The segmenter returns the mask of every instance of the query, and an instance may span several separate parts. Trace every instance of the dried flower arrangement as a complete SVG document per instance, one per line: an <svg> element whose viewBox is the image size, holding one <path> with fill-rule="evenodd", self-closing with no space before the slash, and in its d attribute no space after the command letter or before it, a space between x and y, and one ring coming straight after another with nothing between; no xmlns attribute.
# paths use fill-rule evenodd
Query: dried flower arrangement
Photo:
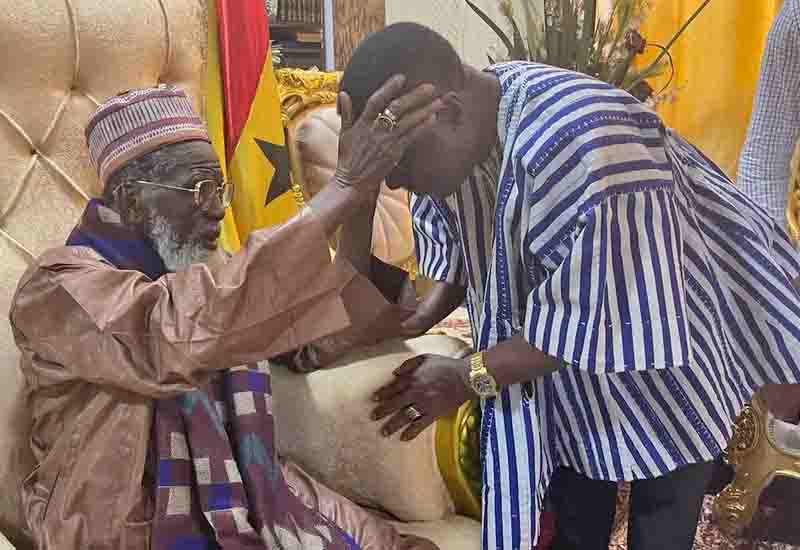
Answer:
<svg viewBox="0 0 800 550"><path fill-rule="evenodd" d="M674 82L675 68L669 49L712 0L704 0L665 46L648 42L638 31L649 10L649 0L614 0L610 15L606 18L598 17L596 0L524 0L523 6L527 36L523 37L511 0L498 0L501 13L511 28L511 37L471 0L465 0L471 9L496 33L507 50L506 58L496 60L489 56L490 63L502 60L518 60L535 61L584 73L626 90L643 102L655 103L669 99L675 90L669 90ZM661 51L654 61L641 68L633 61L648 48L655 48ZM667 84L657 93L648 81L662 75L669 71L670 75ZM539 16L533 6L534 2L539 2L543 8L544 17Z"/></svg>

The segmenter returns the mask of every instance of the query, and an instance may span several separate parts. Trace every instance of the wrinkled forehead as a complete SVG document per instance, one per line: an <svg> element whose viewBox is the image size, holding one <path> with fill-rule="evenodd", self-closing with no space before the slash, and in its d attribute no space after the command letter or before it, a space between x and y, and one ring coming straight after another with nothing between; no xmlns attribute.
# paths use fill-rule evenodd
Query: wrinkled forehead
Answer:
<svg viewBox="0 0 800 550"><path fill-rule="evenodd" d="M151 177L159 177L190 179L204 178L205 179L220 180L222 176L219 158L211 145L203 141L191 141L163 146L144 158L140 162L143 167L152 171Z"/></svg>

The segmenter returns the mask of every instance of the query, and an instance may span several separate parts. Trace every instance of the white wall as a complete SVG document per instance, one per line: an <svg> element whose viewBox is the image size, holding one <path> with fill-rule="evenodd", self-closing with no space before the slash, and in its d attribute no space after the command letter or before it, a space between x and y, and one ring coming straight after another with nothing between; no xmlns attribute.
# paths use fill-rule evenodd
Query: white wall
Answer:
<svg viewBox="0 0 800 550"><path fill-rule="evenodd" d="M481 20L474 13L463 0L386 0L386 18L387 24L404 21L411 21L426 25L445 36L453 45L465 61L477 67L483 67L488 63L486 51L495 51L500 55L505 55L505 49L491 29ZM499 11L497 0L474 0L495 22L505 22ZM532 2L538 13L542 12L543 0L513 0L519 21L524 20L523 2ZM599 13L608 13L612 0L599 0Z"/></svg>

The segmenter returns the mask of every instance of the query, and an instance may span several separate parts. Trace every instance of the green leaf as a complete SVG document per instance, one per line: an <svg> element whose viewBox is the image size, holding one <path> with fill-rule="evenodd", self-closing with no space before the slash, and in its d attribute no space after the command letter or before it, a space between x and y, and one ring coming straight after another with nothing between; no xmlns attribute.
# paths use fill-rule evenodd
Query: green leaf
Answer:
<svg viewBox="0 0 800 550"><path fill-rule="evenodd" d="M581 38L578 47L578 52L576 60L576 66L578 71L585 72L589 64L593 50L596 25L596 0L583 0L582 16L581 21Z"/></svg>
<svg viewBox="0 0 800 550"><path fill-rule="evenodd" d="M527 34L527 42L529 55L531 61L547 62L547 54L545 49L543 28L544 29L543 21L537 17L532 5L532 1L522 3L525 11L525 23Z"/></svg>
<svg viewBox="0 0 800 550"><path fill-rule="evenodd" d="M560 30L558 18L555 14L548 20L547 14L545 12L545 36L547 63L554 66L560 66L561 62L561 49Z"/></svg>
<svg viewBox="0 0 800 550"><path fill-rule="evenodd" d="M510 18L510 22L512 26L514 49L511 55L513 60L517 60L526 61L530 60L529 54L519 28L516 22L513 18Z"/></svg>
<svg viewBox="0 0 800 550"><path fill-rule="evenodd" d="M511 56L514 50L514 45L511 40L501 28L482 10L479 7L469 0L464 0L467 4L499 37L509 52L509 56Z"/></svg>
<svg viewBox="0 0 800 550"><path fill-rule="evenodd" d="M576 68L576 60L578 44L578 20L576 12L576 7L573 3L573 0L562 0L561 26L562 52L563 57L561 67L573 70Z"/></svg>

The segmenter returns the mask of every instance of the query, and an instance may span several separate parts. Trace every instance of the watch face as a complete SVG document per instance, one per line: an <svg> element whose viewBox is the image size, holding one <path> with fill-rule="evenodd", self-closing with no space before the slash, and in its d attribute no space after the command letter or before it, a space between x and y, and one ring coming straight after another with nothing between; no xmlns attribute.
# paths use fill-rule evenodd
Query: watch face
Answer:
<svg viewBox="0 0 800 550"><path fill-rule="evenodd" d="M486 374L478 374L473 378L472 383L474 389L477 394L482 397L491 397L496 395L496 387L494 382L490 375Z"/></svg>

